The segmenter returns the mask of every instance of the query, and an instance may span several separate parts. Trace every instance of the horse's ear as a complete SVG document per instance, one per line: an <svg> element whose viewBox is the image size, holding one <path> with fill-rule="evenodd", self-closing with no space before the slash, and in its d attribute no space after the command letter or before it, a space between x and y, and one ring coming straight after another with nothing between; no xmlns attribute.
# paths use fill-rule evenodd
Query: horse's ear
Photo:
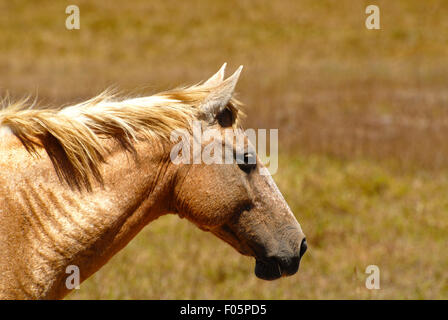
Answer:
<svg viewBox="0 0 448 320"><path fill-rule="evenodd" d="M221 82L218 86L214 87L207 97L203 101L200 107L203 114L208 121L213 121L218 114L225 108L231 99L235 88L242 70L243 66L240 66L232 76Z"/></svg>
<svg viewBox="0 0 448 320"><path fill-rule="evenodd" d="M225 71L227 63L224 63L217 73L216 73L206 81L205 81L203 85L206 86L216 86L220 84L224 79Z"/></svg>

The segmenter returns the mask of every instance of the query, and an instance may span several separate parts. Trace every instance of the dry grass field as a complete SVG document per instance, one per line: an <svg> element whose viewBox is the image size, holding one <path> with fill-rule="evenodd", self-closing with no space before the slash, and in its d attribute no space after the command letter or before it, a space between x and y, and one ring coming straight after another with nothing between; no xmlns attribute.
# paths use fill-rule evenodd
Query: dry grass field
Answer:
<svg viewBox="0 0 448 320"><path fill-rule="evenodd" d="M66 298L74 299L432 299L448 298L448 22L448 2L441 0L314 1L310 0L252 1L247 0L195 1L56 1L43 0L36 2L13 0L0 2L0 94L15 99L28 95L36 96L39 105L56 105L79 102L111 86L132 94L149 94L177 86L196 83L208 77L227 61L231 70L243 63L244 71L237 90L247 113L246 128L279 128L279 169L274 178L307 235L309 247L297 275L272 282L258 280L253 273L254 260L240 255L228 245L173 215L163 217L148 226L101 270ZM381 30L367 30L364 25L367 4L377 4L381 11ZM65 28L65 7L70 4L78 5L81 12L81 29L70 31ZM365 289L365 268L373 263L381 269L381 290Z"/></svg>

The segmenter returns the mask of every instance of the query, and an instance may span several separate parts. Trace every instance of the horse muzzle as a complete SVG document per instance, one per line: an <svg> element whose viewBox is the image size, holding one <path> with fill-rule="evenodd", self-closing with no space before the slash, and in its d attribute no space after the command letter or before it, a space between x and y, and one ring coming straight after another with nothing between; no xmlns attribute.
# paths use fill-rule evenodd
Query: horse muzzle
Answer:
<svg viewBox="0 0 448 320"><path fill-rule="evenodd" d="M300 261L303 255L307 249L307 243L305 237L301 243L300 249L298 253L289 255L281 254L264 258L257 258L255 268L255 275L259 278L265 280L274 280L284 276L289 276L295 274L298 270L300 265Z"/></svg>

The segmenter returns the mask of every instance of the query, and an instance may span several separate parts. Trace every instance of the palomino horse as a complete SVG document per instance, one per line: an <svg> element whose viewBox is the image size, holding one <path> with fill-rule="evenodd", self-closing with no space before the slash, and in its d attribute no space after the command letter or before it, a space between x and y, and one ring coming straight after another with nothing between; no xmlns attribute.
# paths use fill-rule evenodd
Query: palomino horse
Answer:
<svg viewBox="0 0 448 320"><path fill-rule="evenodd" d="M247 159L253 157L257 161L228 164L195 164L173 163L169 153L174 144L169 134L178 128L190 130L192 121L200 121L203 127L221 130L232 128L241 135L239 103L232 97L241 69L224 81L225 64L217 73L204 83L186 88L172 90L147 97L119 100L106 93L78 105L57 109L34 109L22 103L7 106L0 111L0 299L51 299L62 298L70 291L66 284L68 266L75 266L79 268L81 282L93 274L121 249L146 225L164 214L173 213L186 218L202 229L210 232L227 242L242 254L256 258L255 274L262 279L271 280L296 273L302 256L306 249L306 242L300 226L266 169L254 154L240 154L241 150L231 144L235 155Z"/></svg>

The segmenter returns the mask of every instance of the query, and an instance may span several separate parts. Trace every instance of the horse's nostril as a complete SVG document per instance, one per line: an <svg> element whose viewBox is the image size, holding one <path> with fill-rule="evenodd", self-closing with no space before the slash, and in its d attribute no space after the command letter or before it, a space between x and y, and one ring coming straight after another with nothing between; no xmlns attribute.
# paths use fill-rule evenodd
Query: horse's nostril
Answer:
<svg viewBox="0 0 448 320"><path fill-rule="evenodd" d="M301 243L300 250L300 254L299 252L300 258L301 258L306 251L307 249L307 245L306 238L304 238Z"/></svg>

